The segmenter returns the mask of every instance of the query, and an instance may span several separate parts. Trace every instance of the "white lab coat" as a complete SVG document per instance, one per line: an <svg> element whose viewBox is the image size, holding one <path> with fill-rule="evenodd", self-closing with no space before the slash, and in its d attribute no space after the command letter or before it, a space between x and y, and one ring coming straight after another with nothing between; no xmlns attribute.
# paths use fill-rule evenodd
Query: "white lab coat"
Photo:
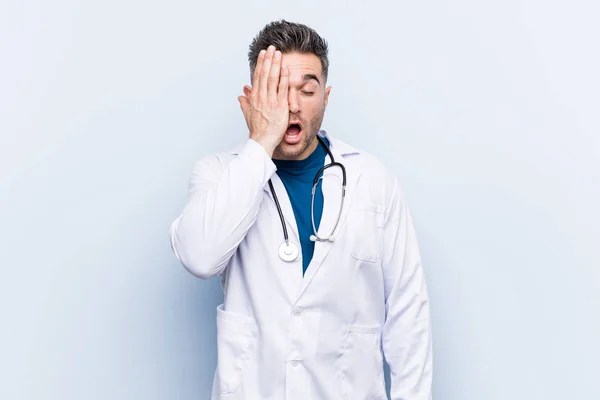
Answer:
<svg viewBox="0 0 600 400"><path fill-rule="evenodd" d="M340 399L373 400L386 399L383 364L384 356L391 369L391 400L431 400L432 352L429 305L425 279L411 217L396 178L374 157L320 131L331 143L332 154L347 170L346 199L334 242L316 242L312 259L303 277L301 251L296 262L283 262L277 254L283 239L281 222L268 185L271 178L287 224L290 240L300 244L292 207L275 165L258 143L250 139L234 151L209 155L197 162L190 179L188 201L182 213L171 225L171 243L174 253L188 271L202 280L221 275L225 301L217 309L217 335L218 365L214 375L212 400L319 400ZM337 218L341 193L341 172L339 166L326 169L322 184L324 207L318 234L327 236Z"/></svg>

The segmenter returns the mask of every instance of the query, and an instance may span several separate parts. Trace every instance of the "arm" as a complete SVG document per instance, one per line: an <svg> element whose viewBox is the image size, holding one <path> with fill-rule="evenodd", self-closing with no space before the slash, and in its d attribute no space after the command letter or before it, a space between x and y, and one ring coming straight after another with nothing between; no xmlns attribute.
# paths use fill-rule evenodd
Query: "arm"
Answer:
<svg viewBox="0 0 600 400"><path fill-rule="evenodd" d="M230 259L256 220L263 196L263 188L277 168L262 146L250 138L241 153L224 168L216 157L208 157L196 163L190 179L187 203L182 213L173 223L170 230L171 246L177 258L190 273L202 279L208 279L221 274Z"/></svg>
<svg viewBox="0 0 600 400"><path fill-rule="evenodd" d="M411 216L396 179L393 179L393 188L390 200L386 209L386 221L384 227L384 254L383 259L386 317L383 331L382 344L384 354L390 368L391 378L391 400L432 400L432 344L428 293L417 242Z"/></svg>
<svg viewBox="0 0 600 400"><path fill-rule="evenodd" d="M288 100L289 68L282 68L282 53L271 46L266 50L262 50L259 55L253 77L255 88L244 87L245 96L237 97L251 135L243 151L224 168L216 157L208 157L196 164L190 180L188 200L183 212L171 227L171 246L177 257L191 273L203 279L207 279L221 274L250 228L256 220L263 196L262 192L265 185L276 170L271 158L275 149L282 139L288 126L289 112Z"/></svg>

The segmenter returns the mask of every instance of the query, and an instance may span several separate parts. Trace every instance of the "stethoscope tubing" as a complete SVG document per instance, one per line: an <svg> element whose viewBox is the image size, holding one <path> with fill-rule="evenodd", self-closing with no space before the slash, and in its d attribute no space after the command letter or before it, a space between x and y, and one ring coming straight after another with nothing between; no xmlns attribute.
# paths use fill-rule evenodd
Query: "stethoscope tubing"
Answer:
<svg viewBox="0 0 600 400"><path fill-rule="evenodd" d="M325 142L321 137L317 135L319 142L325 149L329 156L331 162L319 169L313 180L311 207L311 220L314 234L309 239L313 241L333 241L335 230L337 229L344 203L346 184L346 171L344 165L335 161L334 156ZM329 168L335 166L339 166L342 171L342 195L337 219L333 229L329 236L322 238L318 236L314 216L314 201L316 190L318 183L322 178L321 174L328 168ZM286 248L290 247L289 237L285 220L279 201L274 189L271 179L268 180L269 187L278 212L282 227ZM286 261L292 261L287 257L282 257L280 252L280 257Z"/></svg>

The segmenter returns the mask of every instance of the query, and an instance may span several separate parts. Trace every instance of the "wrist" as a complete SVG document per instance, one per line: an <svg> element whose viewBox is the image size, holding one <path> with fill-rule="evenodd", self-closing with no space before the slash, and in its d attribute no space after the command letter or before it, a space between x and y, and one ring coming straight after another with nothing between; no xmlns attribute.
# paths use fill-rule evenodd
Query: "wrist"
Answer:
<svg viewBox="0 0 600 400"><path fill-rule="evenodd" d="M268 156L272 158L274 152L276 147L277 147L278 143L276 143L271 139L267 137L264 136L260 137L256 137L255 135L251 135L250 138L251 139L255 141L263 147Z"/></svg>

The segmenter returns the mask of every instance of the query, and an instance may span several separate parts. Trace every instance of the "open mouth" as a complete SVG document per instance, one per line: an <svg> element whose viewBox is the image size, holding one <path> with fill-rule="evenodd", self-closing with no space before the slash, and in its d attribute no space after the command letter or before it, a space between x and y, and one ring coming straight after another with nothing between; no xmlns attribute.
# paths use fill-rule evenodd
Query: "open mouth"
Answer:
<svg viewBox="0 0 600 400"><path fill-rule="evenodd" d="M285 138L284 138L286 143L291 144L295 144L299 142L301 137L302 128L300 124L298 123L290 123L286 131Z"/></svg>
<svg viewBox="0 0 600 400"><path fill-rule="evenodd" d="M296 123L293 123L289 125L286 131L286 134L292 136L298 135L301 131L301 127L300 125Z"/></svg>

